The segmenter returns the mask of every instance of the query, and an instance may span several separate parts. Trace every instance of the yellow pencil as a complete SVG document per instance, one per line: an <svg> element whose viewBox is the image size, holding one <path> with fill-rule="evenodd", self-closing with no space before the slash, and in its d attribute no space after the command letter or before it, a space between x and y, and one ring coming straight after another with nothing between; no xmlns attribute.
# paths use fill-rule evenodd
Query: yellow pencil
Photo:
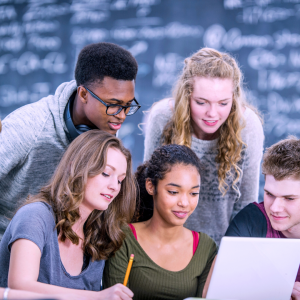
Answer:
<svg viewBox="0 0 300 300"><path fill-rule="evenodd" d="M131 254L130 259L128 263L128 264L124 280L123 285L126 286L127 286L127 284L128 280L132 265L134 257L134 254Z"/></svg>

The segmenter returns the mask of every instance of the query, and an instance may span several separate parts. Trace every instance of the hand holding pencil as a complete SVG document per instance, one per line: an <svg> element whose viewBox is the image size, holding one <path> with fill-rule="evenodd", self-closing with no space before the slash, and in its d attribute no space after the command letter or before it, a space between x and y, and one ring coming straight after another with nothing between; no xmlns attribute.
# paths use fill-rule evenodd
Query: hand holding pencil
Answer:
<svg viewBox="0 0 300 300"><path fill-rule="evenodd" d="M130 273L134 257L134 254L131 254L128 264L124 280L123 285L126 286L127 286L128 280Z"/></svg>

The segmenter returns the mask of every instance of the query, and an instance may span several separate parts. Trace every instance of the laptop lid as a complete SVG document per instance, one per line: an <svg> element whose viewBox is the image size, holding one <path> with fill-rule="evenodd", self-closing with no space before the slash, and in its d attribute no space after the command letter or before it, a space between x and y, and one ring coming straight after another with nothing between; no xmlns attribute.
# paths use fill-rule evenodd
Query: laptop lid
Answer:
<svg viewBox="0 0 300 300"><path fill-rule="evenodd" d="M218 254L208 290L207 299L256 300L290 300L290 298L300 262L300 239L259 238L229 237L223 237L220 246Z"/></svg>

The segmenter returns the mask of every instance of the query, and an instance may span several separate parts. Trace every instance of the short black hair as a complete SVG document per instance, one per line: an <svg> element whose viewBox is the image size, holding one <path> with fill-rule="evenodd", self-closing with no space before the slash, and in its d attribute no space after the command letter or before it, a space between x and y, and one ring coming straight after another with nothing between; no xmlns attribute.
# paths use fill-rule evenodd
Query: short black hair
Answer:
<svg viewBox="0 0 300 300"><path fill-rule="evenodd" d="M101 42L99 43L91 44L86 46L80 51L76 65L75 72L75 78L77 86L84 85L90 85L96 82L101 83L105 76L113 78L117 80L127 80L131 81L136 79L138 69L138 65L136 60L129 51L113 43Z"/></svg>

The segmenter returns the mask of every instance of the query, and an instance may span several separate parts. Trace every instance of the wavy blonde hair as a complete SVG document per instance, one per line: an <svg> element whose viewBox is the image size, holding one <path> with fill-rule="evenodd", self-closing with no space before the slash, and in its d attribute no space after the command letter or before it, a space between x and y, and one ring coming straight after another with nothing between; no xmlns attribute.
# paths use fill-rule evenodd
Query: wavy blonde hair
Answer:
<svg viewBox="0 0 300 300"><path fill-rule="evenodd" d="M68 239L74 244L79 244L79 236L73 231L72 226L79 220L80 216L79 207L83 200L86 185L88 178L93 177L101 173L105 167L107 154L109 148L118 149L125 157L127 161L126 177L122 182L121 189L119 193L105 211L94 210L89 216L84 225L84 232L83 251L92 257L92 260L106 259L117 251L121 246L125 236L121 228L126 227L133 217L136 204L136 182L132 172L131 154L122 144L120 140L114 136L106 132L99 130L91 130L82 134L72 142L63 156L49 184L42 188L39 194L33 197L29 197L24 205L34 202L42 201L50 204L53 209L56 220L56 227L59 231L60 237L63 242Z"/></svg>
<svg viewBox="0 0 300 300"><path fill-rule="evenodd" d="M231 168L233 168L236 175L231 186L238 192L237 183L241 175L242 171L237 163L241 160L241 153L246 145L242 140L241 136L241 132L245 125L241 107L247 107L242 87L243 81L243 76L235 59L228 54L209 48L202 48L191 56L185 59L183 70L178 80L174 90L174 95L175 103L174 112L172 117L165 127L162 136L162 144L175 144L191 146L192 134L193 130L191 125L190 104L190 98L193 91L194 81L194 77L232 79L233 85L233 100L231 110L227 119L222 125L219 130L218 149L218 153L216 157L216 161L219 165L218 171L219 189L224 196L227 192L229 188L225 178L233 176Z"/></svg>

